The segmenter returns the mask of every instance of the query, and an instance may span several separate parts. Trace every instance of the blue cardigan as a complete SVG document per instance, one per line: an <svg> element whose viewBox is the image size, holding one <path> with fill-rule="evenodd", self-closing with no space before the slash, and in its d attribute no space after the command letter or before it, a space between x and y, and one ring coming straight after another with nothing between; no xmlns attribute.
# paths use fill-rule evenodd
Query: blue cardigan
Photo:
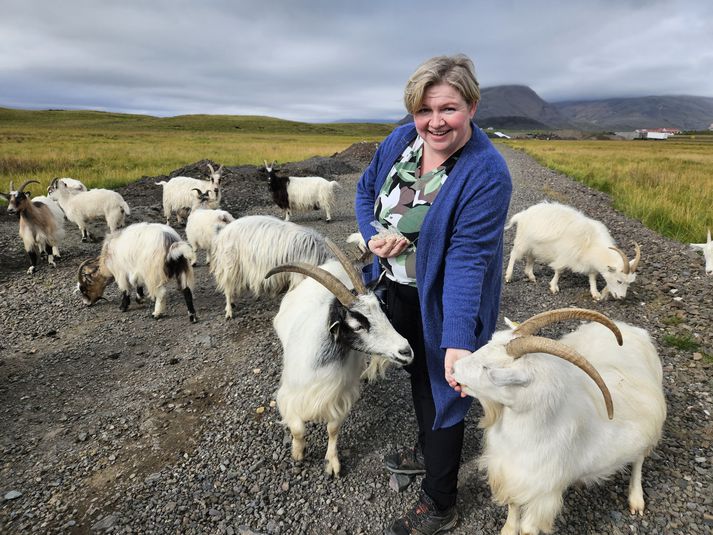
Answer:
<svg viewBox="0 0 713 535"><path fill-rule="evenodd" d="M445 348L456 348L474 351L488 342L495 329L498 315L502 276L503 234L512 188L510 175L504 160L484 133L472 122L473 133L425 217L419 236L416 261L416 274L423 326L428 369L436 410L434 429L455 425L464 418L472 402L472 397L463 398L449 386L444 377ZM366 242L378 232L370 224L374 219L375 201L390 169L406 147L417 135L414 124L407 124L396 129L381 143L370 164L358 182L355 203L357 223ZM369 278L377 277L381 268L375 259Z"/></svg>

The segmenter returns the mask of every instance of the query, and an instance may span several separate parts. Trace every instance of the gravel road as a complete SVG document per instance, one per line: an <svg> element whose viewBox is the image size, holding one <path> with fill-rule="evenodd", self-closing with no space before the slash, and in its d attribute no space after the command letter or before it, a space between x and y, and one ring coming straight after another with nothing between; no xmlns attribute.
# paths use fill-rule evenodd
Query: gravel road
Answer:
<svg viewBox="0 0 713 535"><path fill-rule="evenodd" d="M78 229L69 223L57 270L44 265L32 276L24 274L28 263L17 234L17 221L3 212L0 216L0 321L0 533L77 533L376 534L415 500L419 480L402 492L391 489L381 458L394 447L412 444L415 430L405 371L393 369L384 380L366 385L340 436L341 478L333 481L322 473L327 434L322 426L309 425L307 458L300 464L290 460L289 433L280 425L274 399L281 367L280 347L271 325L280 298L239 298L233 322L223 320L223 302L204 264L196 268L198 324L189 324L180 293L171 290L166 318L150 319L150 305L134 305L125 313L119 312L119 295L114 285L98 305L86 309L73 291L79 262L99 253L100 243L81 243ZM549 268L537 266L538 283L529 283L518 265L512 282L504 287L501 313L517 321L547 309L568 306L590 307L649 330L661 355L669 414L661 443L645 463L643 480L648 509L643 517L629 516L626 500L628 476L620 473L598 487L569 489L555 531L562 534L701 534L713 532L711 356L713 352L713 277L705 277L701 255L660 236L613 209L609 197L544 168L523 154L502 147L515 183L511 214L545 198L567 203L606 223L619 244L631 255L633 239L642 245L640 273L624 301L592 302L585 276L563 274L558 295L548 293ZM313 227L341 244L356 229L352 203L356 180L373 152L373 144L360 144L329 158L316 158L284 166L291 174L320 174L341 182L335 221L327 225L316 213L295 216L295 222ZM486 484L474 468L482 434L476 424L481 412L476 403L468 418L459 503L462 519L454 534L498 534L507 511L493 504ZM279 213L270 202L264 175L255 167L228 168L223 206L236 216ZM161 220L159 177L145 177L120 191L132 208L131 222ZM202 162L176 172L191 173L206 167ZM670 344L687 340L697 347L678 349ZM512 230L506 236L509 253Z"/></svg>

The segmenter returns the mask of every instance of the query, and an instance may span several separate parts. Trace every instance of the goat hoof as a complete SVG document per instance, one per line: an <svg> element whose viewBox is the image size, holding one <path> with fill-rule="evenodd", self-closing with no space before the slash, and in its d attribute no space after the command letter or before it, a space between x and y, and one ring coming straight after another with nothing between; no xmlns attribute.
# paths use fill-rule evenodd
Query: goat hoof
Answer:
<svg viewBox="0 0 713 535"><path fill-rule="evenodd" d="M27 273L28 274L33 274L35 270L35 266L30 266L32 267L28 268Z"/></svg>
<svg viewBox="0 0 713 535"><path fill-rule="evenodd" d="M194 314L189 314L189 321L192 323L197 323L197 316Z"/></svg>

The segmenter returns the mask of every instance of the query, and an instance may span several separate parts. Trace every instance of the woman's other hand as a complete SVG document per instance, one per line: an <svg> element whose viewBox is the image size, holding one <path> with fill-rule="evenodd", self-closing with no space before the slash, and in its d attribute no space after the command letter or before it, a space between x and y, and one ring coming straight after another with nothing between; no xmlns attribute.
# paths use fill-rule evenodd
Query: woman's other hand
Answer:
<svg viewBox="0 0 713 535"><path fill-rule="evenodd" d="M455 363L462 358L471 354L472 352L464 349L448 348L445 354L445 361L444 365L445 369L445 378L448 383L455 391L460 393L461 397L465 397L467 396L453 376L453 367Z"/></svg>
<svg viewBox="0 0 713 535"><path fill-rule="evenodd" d="M382 238L372 238L368 243L369 250L375 255L381 258L388 258L400 255L408 246L409 242L406 238L393 235Z"/></svg>

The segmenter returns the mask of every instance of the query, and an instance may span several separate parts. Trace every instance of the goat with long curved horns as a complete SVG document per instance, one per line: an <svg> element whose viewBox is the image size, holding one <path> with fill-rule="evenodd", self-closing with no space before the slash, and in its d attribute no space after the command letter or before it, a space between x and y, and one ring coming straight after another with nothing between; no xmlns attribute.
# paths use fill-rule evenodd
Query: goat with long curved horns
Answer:
<svg viewBox="0 0 713 535"><path fill-rule="evenodd" d="M360 393L360 376L364 366L363 360L370 355L378 355L399 365L407 365L413 360L413 352L406 339L397 333L382 310L379 301L370 288L363 283L360 276L340 249L327 239L327 246L337 259L318 266L302 263L286 264L270 270L265 277L284 272L297 272L307 277L284 297L273 324L283 347L283 368L280 386L277 393L277 405L284 423L290 430L292 437L292 458L298 461L304 459L305 439L305 421L326 422L328 439L325 469L328 474L339 475L341 467L337 452L337 437L342 424Z"/></svg>
<svg viewBox="0 0 713 535"><path fill-rule="evenodd" d="M643 514L644 500L641 478L643 461L659 440L666 414L666 406L662 388L662 369L660 360L647 331L622 322L614 322L599 312L580 309L561 309L536 315L518 326L509 321L511 329L496 332L489 343L454 365L454 376L466 394L476 397L483 407L484 449L478 465L487 474L494 500L510 510L501 535L550 533L562 503L562 494L574 482L598 483L632 463L628 500L631 513ZM570 319L590 321L558 340L536 336L537 332L549 324Z"/></svg>

